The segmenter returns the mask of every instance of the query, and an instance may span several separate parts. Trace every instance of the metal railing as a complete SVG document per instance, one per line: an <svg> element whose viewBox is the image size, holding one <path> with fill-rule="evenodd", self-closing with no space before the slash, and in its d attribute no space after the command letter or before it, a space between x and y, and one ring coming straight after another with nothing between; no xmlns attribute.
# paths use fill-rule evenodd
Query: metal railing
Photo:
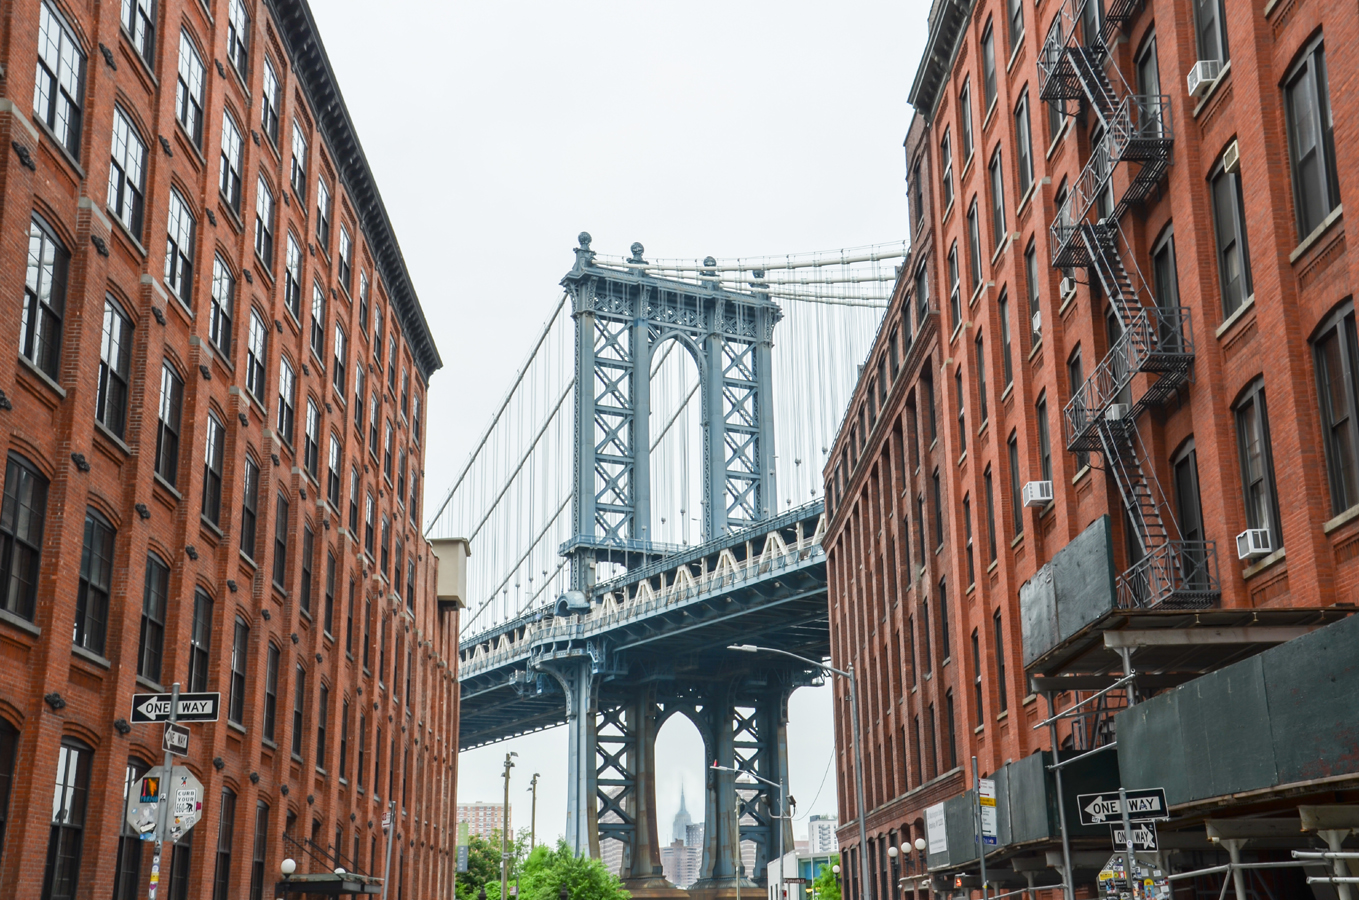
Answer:
<svg viewBox="0 0 1359 900"><path fill-rule="evenodd" d="M1211 608L1220 597L1221 589L1217 571L1215 541L1167 541L1151 550L1144 558L1120 576L1117 583L1116 602L1119 609L1148 609L1160 607L1194 609Z"/></svg>

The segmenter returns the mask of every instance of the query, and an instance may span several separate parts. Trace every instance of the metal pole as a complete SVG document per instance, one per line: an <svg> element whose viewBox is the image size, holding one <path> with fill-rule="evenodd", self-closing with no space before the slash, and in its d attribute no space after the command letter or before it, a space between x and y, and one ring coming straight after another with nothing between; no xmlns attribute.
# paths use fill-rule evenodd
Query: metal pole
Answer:
<svg viewBox="0 0 1359 900"><path fill-rule="evenodd" d="M1063 786L1062 767L1054 767L1056 796L1059 814L1059 824L1061 835L1064 872L1063 882L1063 893L1065 900L1073 900L1074 894L1070 844L1067 822ZM1047 690L1044 694L1049 710L1049 736L1055 763L1059 762L1059 745L1056 721L1053 717L1055 709L1051 692Z"/></svg>
<svg viewBox="0 0 1359 900"><path fill-rule="evenodd" d="M393 841L394 834L396 830L395 813L395 800L389 800L389 823L387 837L382 892L381 896L382 900L387 900Z"/></svg>
<svg viewBox="0 0 1359 900"><path fill-rule="evenodd" d="M774 900L781 900L783 893L785 872L784 867L784 818L787 808L787 795L786 778L780 772L780 802L779 817L777 818L779 859L778 872L779 893Z"/></svg>
<svg viewBox="0 0 1359 900"><path fill-rule="evenodd" d="M1119 792L1121 815L1124 831L1125 878L1130 892L1134 877L1134 842L1127 802L1126 789L1120 784Z"/></svg>
<svg viewBox="0 0 1359 900"><path fill-rule="evenodd" d="M975 835L979 852L980 876L982 882L983 900L988 900L988 884L986 872L985 853L985 842L982 832L980 795L980 783L977 760L975 755L971 757L974 780L974 787L975 799L973 812Z"/></svg>
<svg viewBox="0 0 1359 900"><path fill-rule="evenodd" d="M173 765L172 754L167 745L164 754L157 808L157 821L153 860L148 896L148 900L155 900L160 878L160 866L163 846L168 825L168 788L171 780ZM172 684L170 712L168 720L170 724L176 724L180 684L176 682Z"/></svg>
<svg viewBox="0 0 1359 900"><path fill-rule="evenodd" d="M856 795L858 818L860 872L861 884L859 891L861 900L871 900L872 895L866 848L866 813L863 780L863 767L860 734L860 724L857 700L857 682L852 664L846 669L850 684L851 713L853 721L853 729L852 733L855 759Z"/></svg>
<svg viewBox="0 0 1359 900"><path fill-rule="evenodd" d="M532 801L531 804L531 828L530 853L536 845L536 787L540 776L535 772L531 780Z"/></svg>
<svg viewBox="0 0 1359 900"><path fill-rule="evenodd" d="M514 764L511 758L512 754L507 752L504 764L504 803L502 817L502 848L501 871L501 887L500 896L501 900L506 900L508 888L508 864L510 858L508 836L510 828L509 799L510 771Z"/></svg>

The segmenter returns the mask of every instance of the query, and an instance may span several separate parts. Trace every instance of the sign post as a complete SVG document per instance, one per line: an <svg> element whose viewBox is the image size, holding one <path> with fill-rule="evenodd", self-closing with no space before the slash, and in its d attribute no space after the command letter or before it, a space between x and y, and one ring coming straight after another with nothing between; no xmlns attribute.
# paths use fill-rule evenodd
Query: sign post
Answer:
<svg viewBox="0 0 1359 900"><path fill-rule="evenodd" d="M989 896L985 857L986 852L985 825L985 808L982 804L982 781L978 775L978 767L976 757L972 756L974 783L979 802L974 813L974 823L980 866L980 876L982 884L983 900L987 900ZM989 780L991 787L991 816L993 824L995 819L994 798L994 780Z"/></svg>
<svg viewBox="0 0 1359 900"><path fill-rule="evenodd" d="M148 896L148 900L155 900L160 878L160 868L163 846L167 828L169 784L173 770L173 753L166 745L163 762L163 774L160 780L153 861ZM167 720L171 727L176 723L180 696L180 684L176 681L172 686ZM134 697L134 715L137 705Z"/></svg>

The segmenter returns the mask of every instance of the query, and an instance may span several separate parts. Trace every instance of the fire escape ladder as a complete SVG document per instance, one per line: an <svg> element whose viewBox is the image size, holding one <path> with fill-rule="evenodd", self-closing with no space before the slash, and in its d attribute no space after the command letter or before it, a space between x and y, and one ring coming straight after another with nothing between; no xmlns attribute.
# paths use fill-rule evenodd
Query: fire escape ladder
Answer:
<svg viewBox="0 0 1359 900"><path fill-rule="evenodd" d="M1160 488L1153 472L1148 479L1148 466L1144 466L1135 424L1129 417L1112 418L1105 416L1098 424L1101 448L1107 469L1113 474L1135 530L1138 541L1144 555L1149 555L1170 540L1165 519L1162 515L1162 504L1158 499ZM1172 517L1169 525L1175 528Z"/></svg>
<svg viewBox="0 0 1359 900"><path fill-rule="evenodd" d="M1125 330L1129 329L1143 308L1138 290L1123 261L1118 242L1119 233L1118 226L1105 220L1095 224L1085 223L1080 227L1081 237L1103 289Z"/></svg>

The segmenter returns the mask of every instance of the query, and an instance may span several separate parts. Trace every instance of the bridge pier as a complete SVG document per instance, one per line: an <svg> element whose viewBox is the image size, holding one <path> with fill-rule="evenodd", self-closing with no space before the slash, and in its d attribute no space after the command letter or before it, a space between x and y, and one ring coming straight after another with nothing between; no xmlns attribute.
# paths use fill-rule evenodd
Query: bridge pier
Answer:
<svg viewBox="0 0 1359 900"><path fill-rule="evenodd" d="M676 900L687 896L686 892L676 887L665 878L661 861L656 814L655 779L655 740L659 730L660 710L656 701L654 685L644 685L634 690L626 705L625 722L631 740L627 755L627 764L633 788L624 807L632 820L631 847L625 847L621 877L625 887L637 900Z"/></svg>
<svg viewBox="0 0 1359 900"><path fill-rule="evenodd" d="M538 668L552 676L560 685L565 695L568 738L567 781L567 823L565 840L576 856L587 855L599 859L600 853L598 830L596 749L597 745L597 710L596 705L597 681L590 656L584 654L538 662Z"/></svg>

